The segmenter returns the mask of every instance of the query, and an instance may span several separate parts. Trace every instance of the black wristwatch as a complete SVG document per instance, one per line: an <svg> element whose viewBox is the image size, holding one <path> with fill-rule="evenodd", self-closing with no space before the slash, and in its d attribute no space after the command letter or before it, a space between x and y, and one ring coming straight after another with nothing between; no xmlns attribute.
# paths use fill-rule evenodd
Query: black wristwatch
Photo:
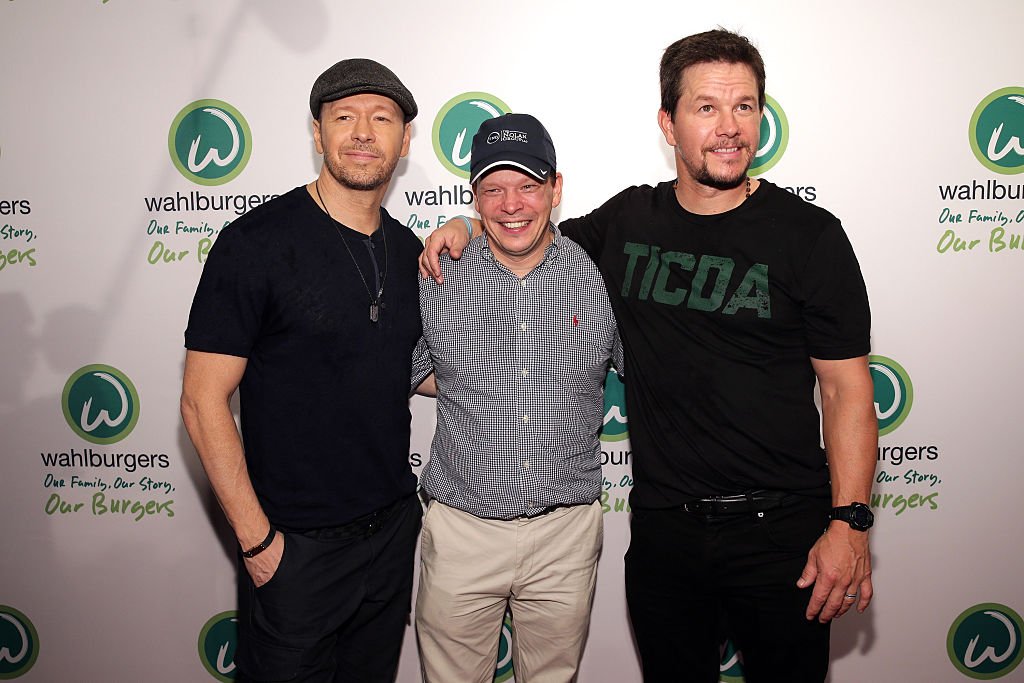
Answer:
<svg viewBox="0 0 1024 683"><path fill-rule="evenodd" d="M830 520L836 520L848 523L853 530L862 531L866 531L873 526L874 516L868 505L859 502L855 502L850 505L844 506L834 507L830 514Z"/></svg>

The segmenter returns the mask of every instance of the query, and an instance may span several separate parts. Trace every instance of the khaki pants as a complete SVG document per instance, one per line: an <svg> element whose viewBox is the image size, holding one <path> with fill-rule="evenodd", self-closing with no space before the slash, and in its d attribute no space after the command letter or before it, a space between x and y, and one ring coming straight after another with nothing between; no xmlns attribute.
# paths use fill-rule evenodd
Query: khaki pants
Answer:
<svg viewBox="0 0 1024 683"><path fill-rule="evenodd" d="M490 521L431 500L424 520L421 541L421 572L416 607L416 623L424 680L428 683L490 683L494 676L504 612L508 604L513 614L513 664L517 683L566 683L574 680L587 636L599 555L603 538L603 517L600 503L556 509L540 517Z"/></svg>

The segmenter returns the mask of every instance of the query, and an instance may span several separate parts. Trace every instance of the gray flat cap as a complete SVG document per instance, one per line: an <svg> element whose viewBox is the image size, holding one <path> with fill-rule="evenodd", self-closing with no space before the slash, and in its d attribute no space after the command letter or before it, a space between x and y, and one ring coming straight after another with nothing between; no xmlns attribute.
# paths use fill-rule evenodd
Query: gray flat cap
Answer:
<svg viewBox="0 0 1024 683"><path fill-rule="evenodd" d="M411 93L391 70L375 61L363 58L355 58L340 61L325 71L318 77L313 85L310 96L310 110L313 118L318 118L322 104L365 92L382 95L391 99L400 107L404 114L405 122L411 121L418 114L418 108Z"/></svg>

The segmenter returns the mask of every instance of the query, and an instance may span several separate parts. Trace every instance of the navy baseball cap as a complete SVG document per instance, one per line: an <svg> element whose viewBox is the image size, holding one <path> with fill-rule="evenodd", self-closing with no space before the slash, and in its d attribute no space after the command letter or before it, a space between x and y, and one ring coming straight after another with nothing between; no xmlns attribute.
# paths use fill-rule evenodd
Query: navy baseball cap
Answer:
<svg viewBox="0 0 1024 683"><path fill-rule="evenodd" d="M514 167L542 182L546 182L556 170L556 157L553 143L546 129L535 117L527 114L512 113L486 120L480 126L472 141L470 168L470 183L474 184L485 174L500 167Z"/></svg>

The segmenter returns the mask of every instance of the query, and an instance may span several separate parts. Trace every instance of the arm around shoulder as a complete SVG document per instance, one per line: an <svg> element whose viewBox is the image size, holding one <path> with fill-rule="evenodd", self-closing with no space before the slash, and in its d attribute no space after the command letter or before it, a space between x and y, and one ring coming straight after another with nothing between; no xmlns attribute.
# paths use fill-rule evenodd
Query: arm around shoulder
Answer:
<svg viewBox="0 0 1024 683"><path fill-rule="evenodd" d="M424 248L419 257L419 269L421 277L435 279L438 283L442 282L443 278L440 268L439 259L442 254L449 253L454 260L460 258L462 251L472 238L484 234L479 220L463 216L455 216L433 231L424 242Z"/></svg>

